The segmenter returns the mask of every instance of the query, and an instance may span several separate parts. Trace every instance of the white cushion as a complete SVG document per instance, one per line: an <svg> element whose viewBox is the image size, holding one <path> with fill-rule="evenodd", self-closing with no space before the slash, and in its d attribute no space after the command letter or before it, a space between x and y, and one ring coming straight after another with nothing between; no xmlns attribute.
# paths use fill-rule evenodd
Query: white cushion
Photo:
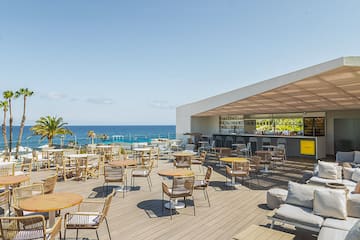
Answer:
<svg viewBox="0 0 360 240"><path fill-rule="evenodd" d="M348 216L353 217L360 218L360 194L349 194L348 197L347 202L347 206Z"/></svg>
<svg viewBox="0 0 360 240"><path fill-rule="evenodd" d="M352 175L351 180L355 181L356 182L360 181L360 168L355 168L355 169Z"/></svg>
<svg viewBox="0 0 360 240"><path fill-rule="evenodd" d="M315 215L316 214L325 217L329 217L341 219L346 219L347 215L347 206L346 204L347 200L346 196L346 192L344 190L324 189L326 188L322 189L315 189L314 192L313 210Z"/></svg>
<svg viewBox="0 0 360 240"><path fill-rule="evenodd" d="M275 210L275 217L284 220L294 223L297 223L312 227L320 228L321 227L324 220L321 216L319 216L312 214L312 209L302 207L298 207L293 205L287 204L282 204L279 209Z"/></svg>
<svg viewBox="0 0 360 240"><path fill-rule="evenodd" d="M292 204L304 207L311 208L313 207L314 189L318 187L319 186L314 186L305 184L301 184L289 181L288 186L288 194L285 202L289 204Z"/></svg>
<svg viewBox="0 0 360 240"><path fill-rule="evenodd" d="M348 233L348 231L336 229L335 228L323 227L322 227L319 233L317 240L344 240L346 236Z"/></svg>
<svg viewBox="0 0 360 240"><path fill-rule="evenodd" d="M309 179L309 182L316 184L320 184L333 183L341 183L345 180L337 179L329 179L321 178L317 176L314 176Z"/></svg>
<svg viewBox="0 0 360 240"><path fill-rule="evenodd" d="M326 218L322 225L322 227L327 227L348 231L352 228L359 219L359 218L348 217L346 220L340 219L330 218Z"/></svg>
<svg viewBox="0 0 360 240"><path fill-rule="evenodd" d="M344 167L343 170L344 179L351 180L353 172L355 171L355 168L352 168Z"/></svg>
<svg viewBox="0 0 360 240"><path fill-rule="evenodd" d="M320 161L318 161L319 169L319 177L329 179L337 179L338 177L338 173L337 164L335 163L331 163Z"/></svg>
<svg viewBox="0 0 360 240"><path fill-rule="evenodd" d="M347 235L346 234L345 240L359 240L360 238L360 219L350 230Z"/></svg>
<svg viewBox="0 0 360 240"><path fill-rule="evenodd" d="M355 163L359 164L360 162L360 151L354 151L354 163Z"/></svg>

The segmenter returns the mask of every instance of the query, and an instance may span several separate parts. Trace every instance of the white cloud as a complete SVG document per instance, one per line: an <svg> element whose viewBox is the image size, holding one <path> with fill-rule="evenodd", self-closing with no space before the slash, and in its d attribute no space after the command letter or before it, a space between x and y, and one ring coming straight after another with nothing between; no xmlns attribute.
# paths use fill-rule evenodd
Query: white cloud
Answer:
<svg viewBox="0 0 360 240"><path fill-rule="evenodd" d="M155 100L150 103L150 107L158 109L175 109L176 107L175 105L171 105L168 101L162 100Z"/></svg>
<svg viewBox="0 0 360 240"><path fill-rule="evenodd" d="M89 98L88 97L87 102L94 104L100 104L104 105L113 104L113 100L109 98Z"/></svg>
<svg viewBox="0 0 360 240"><path fill-rule="evenodd" d="M41 97L44 98L52 100L58 100L67 98L67 95L62 93L56 92L50 92L46 94L42 94Z"/></svg>

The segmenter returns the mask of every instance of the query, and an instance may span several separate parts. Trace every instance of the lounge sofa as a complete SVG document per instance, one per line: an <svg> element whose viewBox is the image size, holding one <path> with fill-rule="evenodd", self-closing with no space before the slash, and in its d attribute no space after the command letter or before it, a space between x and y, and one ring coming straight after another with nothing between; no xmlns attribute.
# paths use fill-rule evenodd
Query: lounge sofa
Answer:
<svg viewBox="0 0 360 240"><path fill-rule="evenodd" d="M344 163L350 163L353 167L360 166L360 151L357 151L343 152L340 151L336 153L336 162L341 164Z"/></svg>
<svg viewBox="0 0 360 240"><path fill-rule="evenodd" d="M360 194L351 194L347 198L347 192L343 190L327 188L323 186L307 184L302 184L289 182L288 189L288 195L285 202L279 208L274 210L268 217L272 222L271 227L277 222L289 224L299 228L306 229L314 232L318 232L318 240L325 240L360 239ZM355 238L351 238L354 233L357 234Z"/></svg>
<svg viewBox="0 0 360 240"><path fill-rule="evenodd" d="M350 168L341 166L336 163L332 163L328 162L318 161L318 164L314 167L313 175L307 182L311 184L324 185L328 183L335 183L344 184L351 193L354 190L358 181L360 181L360 168Z"/></svg>

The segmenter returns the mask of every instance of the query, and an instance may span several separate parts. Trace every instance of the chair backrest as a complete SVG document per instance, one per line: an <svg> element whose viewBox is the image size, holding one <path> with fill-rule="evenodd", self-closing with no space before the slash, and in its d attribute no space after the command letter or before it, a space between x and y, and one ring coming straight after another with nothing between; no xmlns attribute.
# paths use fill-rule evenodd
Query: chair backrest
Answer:
<svg viewBox="0 0 360 240"><path fill-rule="evenodd" d="M43 195L44 193L44 189L43 184L39 183L40 184L35 184L18 187L13 189L13 204L16 206L18 206L19 201L24 199L29 198L33 196L39 195Z"/></svg>
<svg viewBox="0 0 360 240"><path fill-rule="evenodd" d="M192 156L183 156L181 157L176 157L175 160L175 166L178 167L190 167L191 165L191 160Z"/></svg>
<svg viewBox="0 0 360 240"><path fill-rule="evenodd" d="M193 176L182 176L180 177L174 177L173 179L172 192L174 192L174 190L186 190L188 196L191 196L193 192L194 186L195 177Z"/></svg>
<svg viewBox="0 0 360 240"><path fill-rule="evenodd" d="M15 163L13 162L4 162L0 163L0 176L9 176L14 175L15 171Z"/></svg>
<svg viewBox="0 0 360 240"><path fill-rule="evenodd" d="M56 174L51 176L50 176L44 179L43 184L43 186L44 194L48 194L53 193L57 182L57 176Z"/></svg>
<svg viewBox="0 0 360 240"><path fill-rule="evenodd" d="M23 240L42 239L46 240L46 225L44 217L41 215L33 215L31 216L9 217L1 217L0 220L1 238L5 240L19 239Z"/></svg>
<svg viewBox="0 0 360 240"><path fill-rule="evenodd" d="M105 165L104 168L104 174L105 182L108 179L113 179L115 177L119 179L124 178L125 172L125 171L123 167L114 167L107 165Z"/></svg>
<svg viewBox="0 0 360 240"><path fill-rule="evenodd" d="M0 207L3 209L4 213L3 211L3 216L8 216L10 212L10 192L11 191L7 190L1 193L0 194Z"/></svg>
<svg viewBox="0 0 360 240"><path fill-rule="evenodd" d="M108 212L110 208L111 203L114 195L115 195L115 189L113 189L113 191L106 197L104 202L104 206L102 210L102 214L99 220L99 225L107 216Z"/></svg>

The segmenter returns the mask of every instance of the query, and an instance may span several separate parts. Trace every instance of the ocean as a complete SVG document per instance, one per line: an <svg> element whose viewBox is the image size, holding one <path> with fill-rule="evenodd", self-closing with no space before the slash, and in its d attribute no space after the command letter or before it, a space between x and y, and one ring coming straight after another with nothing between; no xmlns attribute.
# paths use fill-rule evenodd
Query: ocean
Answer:
<svg viewBox="0 0 360 240"><path fill-rule="evenodd" d="M141 142L150 142L154 138L167 138L174 139L176 138L175 129L175 125L130 125L108 126L71 126L66 126L73 132L72 136L68 135L64 136L57 136L54 140L54 145L66 145L69 143L77 141L77 145L83 145L91 143L91 139L87 135L90 130L94 131L97 137L94 139L95 143L101 143L108 144L114 142L122 142L126 143ZM39 146L47 144L47 139L40 140L40 136L34 136L30 130L31 126L25 126L21 145L25 147L38 148ZM16 146L19 130L19 126L13 126L13 141L12 148ZM0 139L0 149L3 149L4 142L1 134ZM8 139L9 137L9 128L7 128ZM100 138L105 135L106 137Z"/></svg>

